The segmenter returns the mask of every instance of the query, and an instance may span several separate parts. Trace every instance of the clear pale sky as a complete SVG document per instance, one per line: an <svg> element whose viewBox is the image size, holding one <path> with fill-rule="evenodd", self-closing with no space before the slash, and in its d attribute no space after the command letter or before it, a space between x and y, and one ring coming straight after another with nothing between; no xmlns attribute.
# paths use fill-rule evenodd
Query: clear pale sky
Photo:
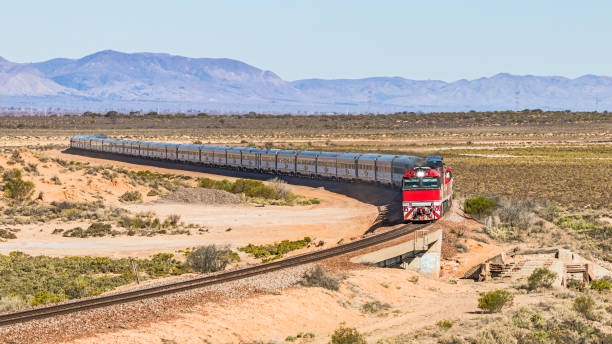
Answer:
<svg viewBox="0 0 612 344"><path fill-rule="evenodd" d="M375 76L398 76L414 79L436 79L451 81L463 78L471 79L503 72L518 74L577 76L587 74L612 75L612 2L608 1L420 1L342 1L338 0L316 1L254 1L163 1L149 0L61 1L8 1L3 1L0 13L0 56L15 62L37 62L56 57L78 58L106 48L126 52L163 52L191 57L224 57L237 59L260 68L273 71L286 80L309 78L357 78Z"/></svg>

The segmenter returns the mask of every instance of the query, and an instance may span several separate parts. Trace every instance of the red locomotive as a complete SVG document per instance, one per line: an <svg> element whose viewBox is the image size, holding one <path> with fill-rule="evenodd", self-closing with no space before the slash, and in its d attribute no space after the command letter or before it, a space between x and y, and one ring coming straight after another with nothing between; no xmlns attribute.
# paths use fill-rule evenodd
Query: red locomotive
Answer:
<svg viewBox="0 0 612 344"><path fill-rule="evenodd" d="M445 164L439 156L431 156L427 158L425 166L409 169L404 175L402 181L403 207L403 215L405 221L431 221L436 220L443 216L452 206L452 184L453 180L452 175L451 168Z"/></svg>

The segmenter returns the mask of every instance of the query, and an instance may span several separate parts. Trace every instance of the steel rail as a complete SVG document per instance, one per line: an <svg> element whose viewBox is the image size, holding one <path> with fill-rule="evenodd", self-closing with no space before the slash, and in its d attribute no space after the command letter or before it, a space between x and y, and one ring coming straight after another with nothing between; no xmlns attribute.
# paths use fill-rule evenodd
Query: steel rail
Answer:
<svg viewBox="0 0 612 344"><path fill-rule="evenodd" d="M304 264L340 255L395 239L426 227L427 224L417 225L407 224L394 229L329 248L306 253L279 260L257 265L189 279L171 283L108 295L62 303L38 308L19 311L10 313L0 314L0 326L4 326L17 323L85 310L150 298L231 281L245 278L290 267Z"/></svg>

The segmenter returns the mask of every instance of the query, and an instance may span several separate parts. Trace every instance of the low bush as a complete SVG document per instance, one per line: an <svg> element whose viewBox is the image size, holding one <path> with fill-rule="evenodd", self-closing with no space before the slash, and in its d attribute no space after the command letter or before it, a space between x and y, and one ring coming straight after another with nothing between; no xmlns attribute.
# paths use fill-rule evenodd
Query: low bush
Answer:
<svg viewBox="0 0 612 344"><path fill-rule="evenodd" d="M448 329L452 327L453 326L453 322L448 320L441 320L436 323L436 325L439 327L443 329Z"/></svg>
<svg viewBox="0 0 612 344"><path fill-rule="evenodd" d="M510 292L503 290L499 289L493 291L480 294L480 298L478 300L478 308L486 311L490 313L496 312L500 312L504 306L510 306L513 304L514 296Z"/></svg>
<svg viewBox="0 0 612 344"><path fill-rule="evenodd" d="M610 291L612 288L612 283L604 279L599 279L601 280L596 280L591 283L591 289L599 292Z"/></svg>
<svg viewBox="0 0 612 344"><path fill-rule="evenodd" d="M348 328L342 325L337 329L335 330L331 337L331 344L366 344L365 338L354 328Z"/></svg>
<svg viewBox="0 0 612 344"><path fill-rule="evenodd" d="M129 203L142 202L142 195L139 191L135 190L136 191L128 191L123 194L118 199L122 202Z"/></svg>
<svg viewBox="0 0 612 344"><path fill-rule="evenodd" d="M213 245L209 245L207 246L203 246L191 251L187 257L187 263L192 270L202 273L216 272L217 271L224 270L228 264L239 260L238 254L227 248L221 249Z"/></svg>
<svg viewBox="0 0 612 344"><path fill-rule="evenodd" d="M460 242L455 242L455 244L454 244L457 249L458 252L460 253L464 253L469 251L468 247L464 244Z"/></svg>
<svg viewBox="0 0 612 344"><path fill-rule="evenodd" d="M243 193L247 196L252 198L275 199L280 199L281 197L274 187L265 185L263 182L250 179L237 179L236 181L232 182L228 180L214 180L207 178L203 178L198 181L198 186L204 188L224 190L225 191L236 194Z"/></svg>
<svg viewBox="0 0 612 344"><path fill-rule="evenodd" d="M19 179L22 177L22 173L19 169L15 168L10 168L12 169L8 169L3 172L2 178L5 182L12 179Z"/></svg>
<svg viewBox="0 0 612 344"><path fill-rule="evenodd" d="M591 297L587 296L579 296L574 299L573 304L573 309L577 312L584 316L587 320L595 320L598 318L595 312L595 301Z"/></svg>
<svg viewBox="0 0 612 344"><path fill-rule="evenodd" d="M473 197L475 198L465 199L463 207L465 213L472 215L478 218L483 218L483 217L491 215L497 206L496 201L492 199L483 197Z"/></svg>
<svg viewBox="0 0 612 344"><path fill-rule="evenodd" d="M163 222L166 223L170 226L175 226L179 223L181 216L177 214L171 214L166 218L167 219Z"/></svg>
<svg viewBox="0 0 612 344"><path fill-rule="evenodd" d="M14 229L0 229L0 239L16 239L17 237L14 233L14 232L19 230Z"/></svg>
<svg viewBox="0 0 612 344"><path fill-rule="evenodd" d="M326 289L335 291L339 289L339 279L335 277L328 274L321 266L317 265L312 270L308 271L303 275L302 279L299 283L304 286L309 287L321 287Z"/></svg>
<svg viewBox="0 0 612 344"><path fill-rule="evenodd" d="M529 290L536 290L540 288L550 288L557 277L556 273L545 268L536 268L528 278L528 286Z"/></svg>
<svg viewBox="0 0 612 344"><path fill-rule="evenodd" d="M375 300L377 301L368 302L362 305L361 310L364 313L368 313L373 314L383 310L387 310L391 308L391 306L387 303L383 303L379 301Z"/></svg>
<svg viewBox="0 0 612 344"><path fill-rule="evenodd" d="M115 236L120 233L112 231L110 224L100 223L93 223L85 230L80 227L77 227L63 231L62 236L67 237L76 237L80 238L97 237L103 237L109 235Z"/></svg>
<svg viewBox="0 0 612 344"><path fill-rule="evenodd" d="M280 198L286 198L289 194L290 196L291 192L285 181L276 177L268 181L270 185L274 190L279 197Z"/></svg>
<svg viewBox="0 0 612 344"><path fill-rule="evenodd" d="M263 258L263 262L274 260L280 258L285 254L292 251L306 247L311 241L311 237L304 237L304 239L295 241L284 240L279 243L271 244L273 245L257 245L249 244L246 246L238 248L238 250L249 254L257 258Z"/></svg>
<svg viewBox="0 0 612 344"><path fill-rule="evenodd" d="M575 291L583 292L585 289L585 282L581 280L579 280L571 279L567 281L566 285L568 289L577 290Z"/></svg>
<svg viewBox="0 0 612 344"><path fill-rule="evenodd" d="M7 197L19 201L24 201L29 199L32 195L34 191L34 184L29 181L25 181L21 179L22 174L19 169L14 168L12 169L7 169L3 174L3 181L5 181L4 188L4 192Z"/></svg>

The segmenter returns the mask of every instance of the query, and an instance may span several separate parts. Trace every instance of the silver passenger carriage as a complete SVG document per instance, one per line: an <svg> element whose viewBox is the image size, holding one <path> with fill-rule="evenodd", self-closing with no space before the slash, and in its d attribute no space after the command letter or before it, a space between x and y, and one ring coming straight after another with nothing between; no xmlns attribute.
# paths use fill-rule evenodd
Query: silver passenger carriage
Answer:
<svg viewBox="0 0 612 344"><path fill-rule="evenodd" d="M376 154L363 154L358 157L357 162L357 175L358 179L366 181L376 181L376 169L377 161L380 155Z"/></svg>
<svg viewBox="0 0 612 344"><path fill-rule="evenodd" d="M242 153L245 149L246 148L237 147L233 147L226 150L227 157L227 161L226 163L228 166L239 167L241 166Z"/></svg>
<svg viewBox="0 0 612 344"><path fill-rule="evenodd" d="M335 178L337 175L337 156L341 153L331 152L321 152L317 158L317 175L330 178Z"/></svg>
<svg viewBox="0 0 612 344"><path fill-rule="evenodd" d="M296 161L297 151L293 150L282 150L277 153L277 164L276 168L279 173L290 174L294 174L296 170Z"/></svg>
<svg viewBox="0 0 612 344"><path fill-rule="evenodd" d="M393 184L392 175L392 162L399 156L393 155L388 155L379 155L376 161L376 181L383 184Z"/></svg>
<svg viewBox="0 0 612 344"><path fill-rule="evenodd" d="M137 156L141 155L140 151L140 147L141 143L140 141L129 140L124 142L124 150L126 154L133 156Z"/></svg>
<svg viewBox="0 0 612 344"><path fill-rule="evenodd" d="M250 149L246 149L242 151L242 167L247 169L254 170L260 170L261 162L261 155L267 153L265 149L252 148Z"/></svg>
<svg viewBox="0 0 612 344"><path fill-rule="evenodd" d="M338 178L348 179L352 180L357 178L357 160L360 154L354 153L342 153L337 156L337 174Z"/></svg>
<svg viewBox="0 0 612 344"><path fill-rule="evenodd" d="M317 158L320 152L310 151L301 151L297 153L296 162L296 173L303 175L312 176L316 175L317 169Z"/></svg>
<svg viewBox="0 0 612 344"><path fill-rule="evenodd" d="M166 153L165 158L169 160L178 160L178 148L181 144L171 143L164 143L166 147Z"/></svg>
<svg viewBox="0 0 612 344"><path fill-rule="evenodd" d="M278 149L270 149L260 154L260 169L263 171L272 172L276 171L277 167L277 155L280 150Z"/></svg>
<svg viewBox="0 0 612 344"><path fill-rule="evenodd" d="M186 162L200 162L200 145L190 144L182 144L177 147L178 156L178 160Z"/></svg>
<svg viewBox="0 0 612 344"><path fill-rule="evenodd" d="M104 138L94 137L90 139L90 146L93 151L103 151Z"/></svg>
<svg viewBox="0 0 612 344"><path fill-rule="evenodd" d="M217 164L216 160L215 159L215 152L220 150L221 149L225 149L226 147L207 146L201 145L199 146L200 152L200 161L204 164L209 165L213 165ZM217 153L217 161L221 158L219 153L218 155ZM225 161L225 153L223 150L223 158Z"/></svg>

